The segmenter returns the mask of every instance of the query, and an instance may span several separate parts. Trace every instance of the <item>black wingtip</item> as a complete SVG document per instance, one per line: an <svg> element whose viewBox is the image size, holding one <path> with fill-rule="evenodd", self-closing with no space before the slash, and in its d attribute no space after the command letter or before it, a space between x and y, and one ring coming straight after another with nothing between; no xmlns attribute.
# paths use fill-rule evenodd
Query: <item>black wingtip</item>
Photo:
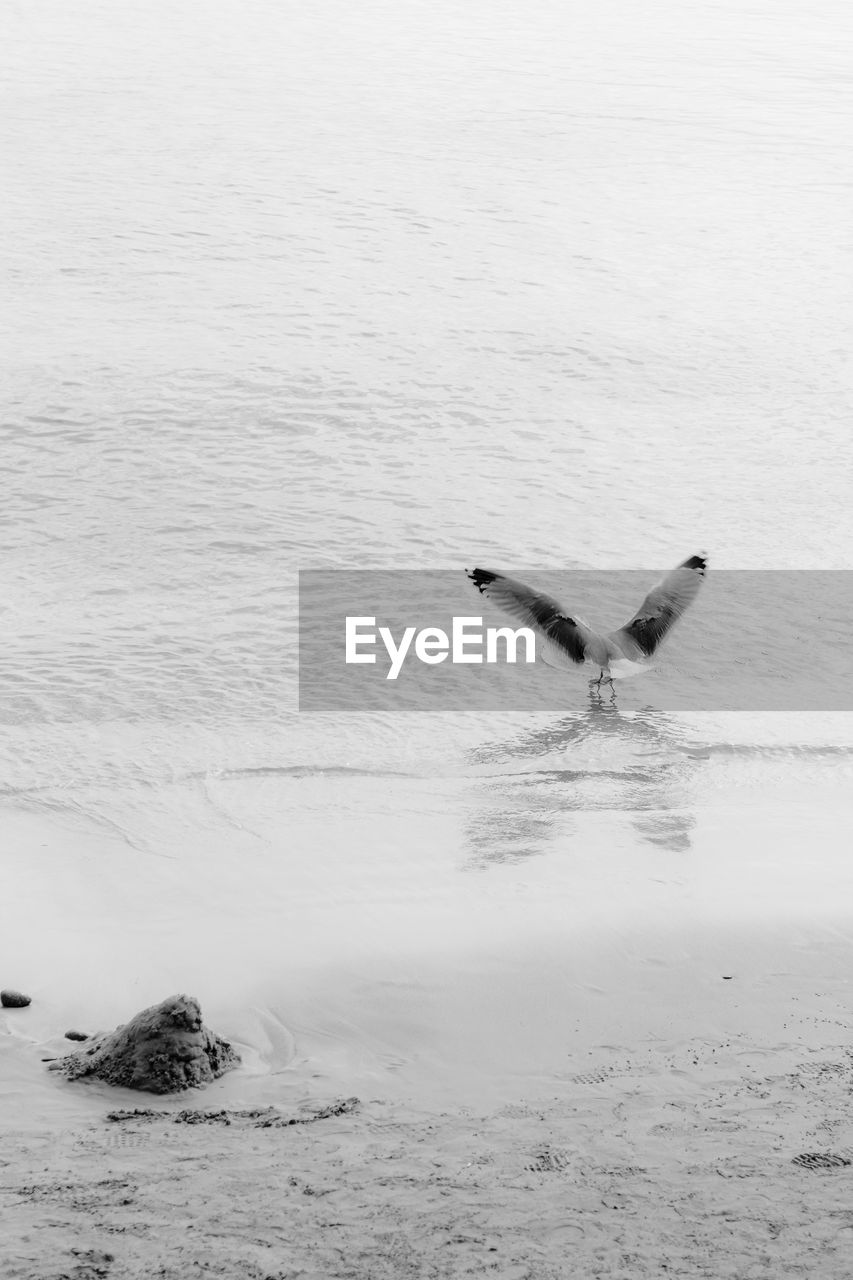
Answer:
<svg viewBox="0 0 853 1280"><path fill-rule="evenodd" d="M487 586L493 582L497 576L494 572L482 569L476 568L472 570L465 570L466 574L481 593L484 593Z"/></svg>
<svg viewBox="0 0 853 1280"><path fill-rule="evenodd" d="M704 555L693 555L682 563L681 567L697 571L703 577L707 567L707 557Z"/></svg>

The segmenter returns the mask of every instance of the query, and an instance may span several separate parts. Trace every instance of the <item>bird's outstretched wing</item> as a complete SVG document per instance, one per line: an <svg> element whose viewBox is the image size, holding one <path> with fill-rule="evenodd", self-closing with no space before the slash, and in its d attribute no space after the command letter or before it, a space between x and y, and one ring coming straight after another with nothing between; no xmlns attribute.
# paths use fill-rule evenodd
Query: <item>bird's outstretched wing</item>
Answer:
<svg viewBox="0 0 853 1280"><path fill-rule="evenodd" d="M497 572L476 568L465 572L481 593L509 615L539 633L544 639L543 657L552 665L581 664L591 657L590 648L603 648L605 642L581 619L569 616L558 602L519 581Z"/></svg>
<svg viewBox="0 0 853 1280"><path fill-rule="evenodd" d="M648 594L637 612L630 621L610 636L628 658L638 659L651 656L674 624L682 615L697 595L706 572L707 558L701 554L690 557L665 576Z"/></svg>

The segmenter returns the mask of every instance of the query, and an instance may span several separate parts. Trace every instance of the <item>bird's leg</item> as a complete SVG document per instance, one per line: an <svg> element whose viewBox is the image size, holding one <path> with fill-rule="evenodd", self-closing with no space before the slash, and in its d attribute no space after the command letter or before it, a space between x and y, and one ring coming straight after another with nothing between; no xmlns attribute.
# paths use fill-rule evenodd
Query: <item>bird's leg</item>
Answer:
<svg viewBox="0 0 853 1280"><path fill-rule="evenodd" d="M602 669L598 680L596 683L600 693L600 687L603 682L609 685L611 690L611 700L615 698L615 688L613 676L608 669L605 675L605 669Z"/></svg>
<svg viewBox="0 0 853 1280"><path fill-rule="evenodd" d="M604 673L603 668L600 672L600 677L596 680L591 680L589 683L590 687L600 687L602 680L604 677Z"/></svg>

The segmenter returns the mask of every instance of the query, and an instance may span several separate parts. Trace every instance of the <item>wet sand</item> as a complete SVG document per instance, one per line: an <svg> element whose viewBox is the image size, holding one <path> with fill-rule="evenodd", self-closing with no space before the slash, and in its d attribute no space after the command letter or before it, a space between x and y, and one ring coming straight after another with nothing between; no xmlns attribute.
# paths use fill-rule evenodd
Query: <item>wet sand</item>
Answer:
<svg viewBox="0 0 853 1280"><path fill-rule="evenodd" d="M461 869L437 805L402 844L395 826L353 860L358 824L338 828L319 808L315 823L333 827L327 845L289 828L287 837L313 857L262 856L232 826L229 846L161 844L158 857L87 821L7 810L8 876L16 891L3 900L3 983L29 992L31 1007L0 1012L0 1067L3 1275L19 1280L210 1276L331 1280L415 1277L738 1276L847 1276L853 1228L853 1087L851 878L846 801L834 783L823 793L810 775L801 797L788 785L784 807L756 790L691 813L687 844L676 813L572 813L567 833L540 856ZM243 1065L205 1089L167 1099L58 1078L43 1061L69 1050L65 1030L104 1031L179 989L199 997L207 1025L237 1045ZM354 1110L315 1119L322 1109L355 1096ZM165 1113L110 1120L116 1108Z"/></svg>
<svg viewBox="0 0 853 1280"><path fill-rule="evenodd" d="M677 1041L635 1054L599 1049L579 1071L532 1101L526 1088L500 1106L426 1109L415 1101L367 1094L353 1112L308 1123L272 1126L223 1109L216 1089L181 1101L133 1096L88 1096L89 1117L81 1116L78 1096L62 1127L20 1115L4 1142L0 1173L5 1243L4 1275L16 1280L44 1277L161 1277L340 1278L495 1276L514 1278L684 1275L717 1277L848 1276L853 1224L850 1193L853 1176L853 1057L845 1043L831 1047L827 1047L811 1053L798 1043L767 1045L745 1035L720 1043ZM107 1113L117 1105L148 1106L168 1114L111 1121ZM279 1110L282 1118L310 1118L325 1096ZM181 1107L207 1108L208 1122L181 1123Z"/></svg>

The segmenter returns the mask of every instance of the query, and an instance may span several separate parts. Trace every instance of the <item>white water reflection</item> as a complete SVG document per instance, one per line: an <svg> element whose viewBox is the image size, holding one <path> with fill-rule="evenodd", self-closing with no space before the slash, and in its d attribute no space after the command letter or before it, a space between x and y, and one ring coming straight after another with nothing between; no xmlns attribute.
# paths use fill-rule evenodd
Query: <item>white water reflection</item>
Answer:
<svg viewBox="0 0 853 1280"><path fill-rule="evenodd" d="M621 712L616 702L590 693L587 711L477 748L471 754L477 777L475 787L483 806L470 815L464 836L472 861L480 865L539 854L556 844L569 856L574 832L571 815L580 811L626 811L640 840L679 852L690 849L690 833L694 823L696 758L685 749L685 726L674 716L649 708L629 715Z"/></svg>

